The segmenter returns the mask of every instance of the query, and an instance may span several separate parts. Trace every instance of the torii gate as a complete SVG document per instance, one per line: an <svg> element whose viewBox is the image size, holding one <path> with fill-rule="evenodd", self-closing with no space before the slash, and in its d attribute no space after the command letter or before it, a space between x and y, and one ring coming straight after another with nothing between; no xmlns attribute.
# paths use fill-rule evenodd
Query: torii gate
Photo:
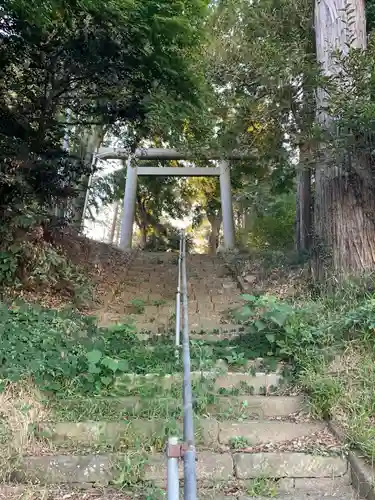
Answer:
<svg viewBox="0 0 375 500"><path fill-rule="evenodd" d="M224 246L227 250L235 248L235 231L232 200L230 172L229 159L244 159L244 155L229 155L226 160L216 156L209 156L213 160L219 160L219 167L139 167L136 161L132 162L132 158L136 159L161 160L185 160L192 159L186 154L180 153L172 149L151 148L147 149L137 149L134 154L130 155L127 149L100 148L95 156L100 159L127 159L127 173L124 200L124 205L120 242L121 249L130 249L132 245L133 227L134 223L136 200L137 182L138 176L178 176L180 177L191 176L203 177L208 176L216 176L220 177L220 187L222 210L223 224Z"/></svg>

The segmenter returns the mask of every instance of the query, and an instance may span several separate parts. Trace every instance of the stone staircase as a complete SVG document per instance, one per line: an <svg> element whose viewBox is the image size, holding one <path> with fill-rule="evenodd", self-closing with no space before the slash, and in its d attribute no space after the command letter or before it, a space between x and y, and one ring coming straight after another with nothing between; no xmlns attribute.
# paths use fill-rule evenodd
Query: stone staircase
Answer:
<svg viewBox="0 0 375 500"><path fill-rule="evenodd" d="M168 331L174 331L175 325L178 256L173 253L140 253L135 259L127 273L123 285L109 305L103 323L121 322L127 317L132 318L140 332L164 333ZM239 290L223 260L219 257L213 257L206 255L193 254L187 256L187 264L189 271L189 326L193 335L202 332L208 333L213 332L220 333L234 332L238 330L238 325L233 325L228 317L228 311L237 307L242 303L239 296Z"/></svg>
<svg viewBox="0 0 375 500"><path fill-rule="evenodd" d="M224 366L217 367L208 373L192 373L195 411L195 424L198 456L197 469L200 500L241 500L268 498L299 500L330 499L353 500L359 497L352 488L350 469L340 444L328 430L325 423L309 419L302 395L294 395L283 388L283 369L268 373L258 371L254 368L241 372L231 372ZM129 500L133 499L156 500L166 497L166 462L164 451L166 440L172 434L182 437L182 374L176 365L176 372L168 375L123 375L109 397L46 401L41 413L35 417L30 431L34 452L24 457L18 467L14 466L10 478L23 484L0 488L0 498L17 499ZM176 256L171 254L140 254L129 271L125 282L116 295L103 322L123 321L125 316L131 316L145 332L162 333L173 327L176 285ZM241 304L239 292L219 257L190 255L188 260L190 323L192 330L215 332L210 336L238 329L227 320L226 311ZM199 333L203 343L208 336Z"/></svg>

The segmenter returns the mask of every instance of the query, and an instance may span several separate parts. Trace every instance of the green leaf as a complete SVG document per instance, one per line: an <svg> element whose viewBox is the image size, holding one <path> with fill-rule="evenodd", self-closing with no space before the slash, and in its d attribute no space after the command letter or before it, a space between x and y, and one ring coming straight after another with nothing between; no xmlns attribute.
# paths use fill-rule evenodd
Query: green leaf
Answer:
<svg viewBox="0 0 375 500"><path fill-rule="evenodd" d="M260 320L258 320L254 323L255 325L255 326L259 332L265 330L267 328L267 324L264 322Z"/></svg>
<svg viewBox="0 0 375 500"><path fill-rule="evenodd" d="M107 386L110 385L113 380L113 378L111 377L101 377L101 379L100 379L103 384L103 385Z"/></svg>
<svg viewBox="0 0 375 500"><path fill-rule="evenodd" d="M129 364L127 360L119 360L118 363L118 370L124 372L128 371L129 367Z"/></svg>
<svg viewBox="0 0 375 500"><path fill-rule="evenodd" d="M97 374L101 373L101 368L95 364L90 364L88 370L90 374Z"/></svg>
<svg viewBox="0 0 375 500"><path fill-rule="evenodd" d="M273 311L273 312L268 315L270 316L268 316L271 321L281 327L285 324L288 318L288 314L284 312L280 311Z"/></svg>
<svg viewBox="0 0 375 500"><path fill-rule="evenodd" d="M265 336L269 342L271 344L275 343L276 339L276 338L275 334L266 334Z"/></svg>
<svg viewBox="0 0 375 500"><path fill-rule="evenodd" d="M102 356L102 352L98 350L92 350L86 354L87 359L90 364L95 364L97 363L101 360Z"/></svg>
<svg viewBox="0 0 375 500"><path fill-rule="evenodd" d="M109 357L105 357L101 362L102 366L106 367L113 372L116 372L119 368L119 361L115 359Z"/></svg>
<svg viewBox="0 0 375 500"><path fill-rule="evenodd" d="M240 319L242 319L247 318L253 314L253 310L248 306L245 306L240 309L236 311L235 310L234 316Z"/></svg>

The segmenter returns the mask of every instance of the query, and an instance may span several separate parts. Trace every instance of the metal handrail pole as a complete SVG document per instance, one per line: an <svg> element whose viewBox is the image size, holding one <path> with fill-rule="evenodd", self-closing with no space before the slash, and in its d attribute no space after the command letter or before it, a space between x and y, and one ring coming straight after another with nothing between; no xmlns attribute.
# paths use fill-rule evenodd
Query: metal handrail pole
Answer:
<svg viewBox="0 0 375 500"><path fill-rule="evenodd" d="M179 459L174 457L168 457L167 468L167 496L168 500L179 500ZM168 440L168 446L174 446L178 445L179 441L178 437L170 437Z"/></svg>
<svg viewBox="0 0 375 500"><path fill-rule="evenodd" d="M176 333L175 331L176 337L176 346L178 347L180 346L181 324L181 275L182 253L182 235L180 238L179 252L178 267L178 284L176 298Z"/></svg>
<svg viewBox="0 0 375 500"><path fill-rule="evenodd" d="M186 237L184 232L182 238L182 284L183 318L183 373L184 371L183 385L184 426L183 424L184 434L185 449L183 458L184 462L184 500L197 500L196 462L196 452L194 436L193 407L191 376L191 367L189 337L188 306L187 279L186 260Z"/></svg>

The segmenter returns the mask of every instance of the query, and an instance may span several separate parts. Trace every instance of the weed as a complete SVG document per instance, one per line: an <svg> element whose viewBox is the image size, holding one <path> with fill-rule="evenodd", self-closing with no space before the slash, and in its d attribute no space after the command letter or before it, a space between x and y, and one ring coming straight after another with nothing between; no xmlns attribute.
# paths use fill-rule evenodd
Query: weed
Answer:
<svg viewBox="0 0 375 500"><path fill-rule="evenodd" d="M166 300L160 299L155 299L157 300L153 300L152 303L153 306L157 306L158 307L166 304L167 302Z"/></svg>
<svg viewBox="0 0 375 500"><path fill-rule="evenodd" d="M226 356L225 357L226 360L230 366L243 367L247 366L248 360L245 356L245 352L238 352L234 351L235 347L232 347L233 351L233 352Z"/></svg>
<svg viewBox="0 0 375 500"><path fill-rule="evenodd" d="M143 314L145 311L146 302L142 299L134 299L131 301L131 305L133 309L134 309L136 314Z"/></svg>
<svg viewBox="0 0 375 500"><path fill-rule="evenodd" d="M229 442L229 444L231 448L236 450L248 448L251 444L247 437L241 436L235 436L237 437L232 437Z"/></svg>
<svg viewBox="0 0 375 500"><path fill-rule="evenodd" d="M112 481L112 485L121 489L128 487L133 487L138 485L144 481L144 468L148 461L147 454L143 452L136 451L125 455L124 455L113 463L114 475L115 477Z"/></svg>
<svg viewBox="0 0 375 500"><path fill-rule="evenodd" d="M248 495L252 497L258 497L275 498L277 494L277 489L275 481L271 479L263 477L259 477L252 480L247 486L246 490Z"/></svg>
<svg viewBox="0 0 375 500"><path fill-rule="evenodd" d="M344 385L340 379L331 377L327 374L305 370L300 376L300 381L307 392L309 396L309 403L311 412L315 417L322 418L330 418L338 406L341 399L344 395Z"/></svg>
<svg viewBox="0 0 375 500"><path fill-rule="evenodd" d="M375 417L375 400L373 388L375 384L375 343L374 339L375 317L375 298L355 284L347 283L336 292L314 299L302 298L295 304L268 296L244 296L245 306L236 314L246 329L244 334L228 343L216 346L218 350L236 346L235 353L244 352L248 358L251 350L268 360L269 365L280 359L287 362L283 372L289 382L294 382L308 394L311 413L318 418L333 418L340 423L351 446L359 448L372 462L375 458L375 432L373 432ZM262 391L266 394L281 389L268 387ZM338 354L338 360L332 365Z"/></svg>

